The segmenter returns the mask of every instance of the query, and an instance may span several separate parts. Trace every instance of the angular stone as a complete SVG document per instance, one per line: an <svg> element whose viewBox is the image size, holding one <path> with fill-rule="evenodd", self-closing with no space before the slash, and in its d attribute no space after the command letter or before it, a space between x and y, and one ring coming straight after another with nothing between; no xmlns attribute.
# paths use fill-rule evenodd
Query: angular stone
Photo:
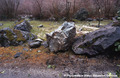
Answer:
<svg viewBox="0 0 120 78"><path fill-rule="evenodd" d="M56 30L48 34L46 34L47 38L47 42L49 46L50 51L53 52L64 51L68 50L71 46L74 40L74 38L76 34L76 30L74 22L64 22L62 26L61 26Z"/></svg>
<svg viewBox="0 0 120 78"><path fill-rule="evenodd" d="M19 24L18 24L13 28L15 29L23 31L30 32L30 31L32 28L32 27L29 23L29 22L25 20Z"/></svg>
<svg viewBox="0 0 120 78"><path fill-rule="evenodd" d="M42 40L41 39L37 39L35 40L34 40L29 43L29 47L32 48L37 48L41 46Z"/></svg>
<svg viewBox="0 0 120 78"><path fill-rule="evenodd" d="M24 53L19 52L15 54L14 57L15 58L21 57L19 56L22 54Z"/></svg>
<svg viewBox="0 0 120 78"><path fill-rule="evenodd" d="M77 54L82 54L95 55L100 53L105 52L105 50L109 48L111 46L117 41L120 40L120 27L118 26L107 26L105 27L100 29L85 35L84 35L76 40L76 42L74 43L72 47L73 51Z"/></svg>

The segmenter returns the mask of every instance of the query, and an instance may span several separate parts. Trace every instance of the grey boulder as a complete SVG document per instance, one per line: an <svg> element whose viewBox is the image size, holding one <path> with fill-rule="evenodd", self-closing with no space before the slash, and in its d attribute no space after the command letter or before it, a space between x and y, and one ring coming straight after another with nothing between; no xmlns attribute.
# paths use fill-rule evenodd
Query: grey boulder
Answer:
<svg viewBox="0 0 120 78"><path fill-rule="evenodd" d="M48 45L51 52L65 51L69 49L71 46L73 42L74 38L76 34L76 30L74 22L64 22L62 26L61 26L56 30L48 34L46 34L47 40Z"/></svg>
<svg viewBox="0 0 120 78"><path fill-rule="evenodd" d="M106 49L107 49L113 45L114 45L114 43L118 41L119 39L120 41L120 27L118 26L107 26L98 30L82 36L77 39L74 43L72 47L73 51L77 54L85 54L92 55L96 55L100 53L104 53Z"/></svg>
<svg viewBox="0 0 120 78"><path fill-rule="evenodd" d="M32 27L29 23L29 22L25 20L21 22L17 22L20 24L18 24L13 28L15 29L23 31L30 32L30 31L32 28Z"/></svg>
<svg viewBox="0 0 120 78"><path fill-rule="evenodd" d="M30 40L32 40L36 38L36 36L29 32L26 32L18 30L13 29L13 30L9 28L5 28L1 30L0 31L0 46L2 47L15 46L20 45Z"/></svg>

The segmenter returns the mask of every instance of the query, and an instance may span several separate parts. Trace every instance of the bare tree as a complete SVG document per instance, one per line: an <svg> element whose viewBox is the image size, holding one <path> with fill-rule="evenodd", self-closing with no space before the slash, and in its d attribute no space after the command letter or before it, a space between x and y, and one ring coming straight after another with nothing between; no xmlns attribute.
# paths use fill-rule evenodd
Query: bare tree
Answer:
<svg viewBox="0 0 120 78"><path fill-rule="evenodd" d="M32 1L33 3L33 8L34 14L33 14L36 18L41 19L43 18L43 12L42 14L43 8L42 10L43 6L43 1L45 0L34 0Z"/></svg>
<svg viewBox="0 0 120 78"><path fill-rule="evenodd" d="M8 19L15 18L17 14L18 9L20 2L20 0L1 0L0 3L0 14L1 18L6 19L4 18Z"/></svg>
<svg viewBox="0 0 120 78"><path fill-rule="evenodd" d="M96 5L96 9L98 13L98 26L100 26L101 20L101 2L100 1L102 0L94 0L94 4Z"/></svg>
<svg viewBox="0 0 120 78"><path fill-rule="evenodd" d="M71 2L70 2L67 0L66 1L66 17L69 22L70 20L70 12L71 6Z"/></svg>
<svg viewBox="0 0 120 78"><path fill-rule="evenodd" d="M119 10L120 8L120 0L115 0L115 5L117 10Z"/></svg>

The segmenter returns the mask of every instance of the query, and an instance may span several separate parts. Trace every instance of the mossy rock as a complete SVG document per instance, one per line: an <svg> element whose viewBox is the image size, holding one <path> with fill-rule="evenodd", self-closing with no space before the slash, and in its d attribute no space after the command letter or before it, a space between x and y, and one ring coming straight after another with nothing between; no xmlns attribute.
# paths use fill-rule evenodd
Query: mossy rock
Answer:
<svg viewBox="0 0 120 78"><path fill-rule="evenodd" d="M17 37L16 41L20 42L18 41L24 41L22 42L26 41L26 40L23 36L20 30L14 30L16 29L13 30L14 32L17 36Z"/></svg>
<svg viewBox="0 0 120 78"><path fill-rule="evenodd" d="M14 26L15 26L22 23L23 21L24 23L24 20L20 20L20 21L15 23Z"/></svg>
<svg viewBox="0 0 120 78"><path fill-rule="evenodd" d="M9 41L13 41L14 39L14 35L11 31L7 30L5 30L6 34L6 36L7 36Z"/></svg>

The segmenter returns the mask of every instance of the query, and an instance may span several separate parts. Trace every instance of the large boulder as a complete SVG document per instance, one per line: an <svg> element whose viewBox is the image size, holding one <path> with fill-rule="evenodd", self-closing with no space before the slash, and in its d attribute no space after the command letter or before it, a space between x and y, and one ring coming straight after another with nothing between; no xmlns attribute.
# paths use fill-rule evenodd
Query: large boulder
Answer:
<svg viewBox="0 0 120 78"><path fill-rule="evenodd" d="M48 34L46 34L47 38L47 42L49 46L50 51L53 52L64 51L68 50L71 46L73 42L74 38L76 34L76 30L74 22L64 22L62 26L61 26L56 30Z"/></svg>
<svg viewBox="0 0 120 78"><path fill-rule="evenodd" d="M16 24L14 28L15 29L23 31L30 32L30 31L32 28L32 27L29 23L29 22L25 20L23 22L22 20Z"/></svg>
<svg viewBox="0 0 120 78"><path fill-rule="evenodd" d="M81 21L83 21L87 19L88 18L88 14L89 14L87 10L83 8L81 9L76 13L74 17L76 18L74 19L77 19Z"/></svg>
<svg viewBox="0 0 120 78"><path fill-rule="evenodd" d="M82 36L77 39L75 43L74 43L72 47L73 51L77 54L84 54L93 55L97 55L97 54L106 52L107 49L114 45L114 43L116 43L119 39L120 41L120 27L118 26L107 26L105 27L90 33Z"/></svg>
<svg viewBox="0 0 120 78"><path fill-rule="evenodd" d="M9 28L5 28L1 30L0 31L0 46L6 47L9 46L15 46L23 44L24 42L32 40L36 38L36 36L29 32L26 32L18 30L13 29L13 30Z"/></svg>

